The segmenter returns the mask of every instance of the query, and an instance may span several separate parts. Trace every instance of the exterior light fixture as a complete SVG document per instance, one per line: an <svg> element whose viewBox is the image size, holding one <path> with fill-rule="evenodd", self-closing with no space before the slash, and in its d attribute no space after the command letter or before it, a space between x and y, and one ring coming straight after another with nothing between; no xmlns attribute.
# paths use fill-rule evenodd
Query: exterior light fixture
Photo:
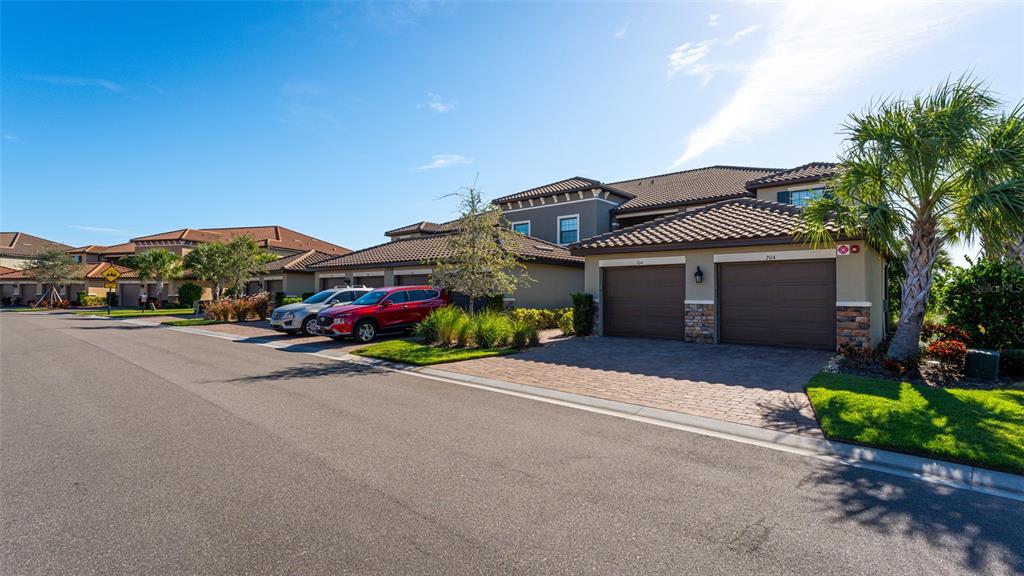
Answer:
<svg viewBox="0 0 1024 576"><path fill-rule="evenodd" d="M702 283L704 278L704 274L700 267L698 266L694 274L695 280L697 284Z"/></svg>

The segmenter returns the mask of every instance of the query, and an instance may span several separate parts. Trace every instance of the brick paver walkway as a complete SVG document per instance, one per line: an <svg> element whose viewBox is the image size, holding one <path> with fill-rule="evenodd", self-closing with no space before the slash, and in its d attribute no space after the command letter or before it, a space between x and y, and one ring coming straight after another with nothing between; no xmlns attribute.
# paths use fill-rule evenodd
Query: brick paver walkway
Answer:
<svg viewBox="0 0 1024 576"><path fill-rule="evenodd" d="M693 344L662 340L603 337L557 342L513 356L479 359L437 367L447 371L501 380L686 413L732 422L813 435L821 435L803 389L807 380L821 369L832 354L827 351L745 346Z"/></svg>

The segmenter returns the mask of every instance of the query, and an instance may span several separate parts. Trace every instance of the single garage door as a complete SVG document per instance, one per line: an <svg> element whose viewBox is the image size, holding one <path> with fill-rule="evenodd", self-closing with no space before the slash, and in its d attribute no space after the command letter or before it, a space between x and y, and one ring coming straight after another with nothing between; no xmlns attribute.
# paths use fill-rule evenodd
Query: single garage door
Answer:
<svg viewBox="0 0 1024 576"><path fill-rule="evenodd" d="M344 287L346 284L346 279L342 277L336 277L332 278L321 278L320 283L320 290L326 290L334 288Z"/></svg>
<svg viewBox="0 0 1024 576"><path fill-rule="evenodd" d="M685 271L682 265L666 266L632 266L603 268L603 330L605 335L683 339L684 335L685 319Z"/></svg>
<svg viewBox="0 0 1024 576"><path fill-rule="evenodd" d="M133 284L121 283L119 290L120 291L118 305L125 307L139 307L140 284Z"/></svg>
<svg viewBox="0 0 1024 576"><path fill-rule="evenodd" d="M807 261L723 263L718 265L718 284L720 341L726 343L769 345L828 349L835 349L835 313L836 293L834 260Z"/></svg>
<svg viewBox="0 0 1024 576"><path fill-rule="evenodd" d="M372 288L384 287L384 276L366 276L360 277L358 276L354 278L353 285L360 285Z"/></svg>
<svg viewBox="0 0 1024 576"><path fill-rule="evenodd" d="M396 285L403 286L428 285L430 284L429 279L429 275L396 275L395 277Z"/></svg>

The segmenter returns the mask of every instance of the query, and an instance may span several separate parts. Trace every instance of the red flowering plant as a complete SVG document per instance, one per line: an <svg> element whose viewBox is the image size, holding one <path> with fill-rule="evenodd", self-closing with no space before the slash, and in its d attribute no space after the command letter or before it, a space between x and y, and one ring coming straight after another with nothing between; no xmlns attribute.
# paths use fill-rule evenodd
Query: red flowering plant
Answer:
<svg viewBox="0 0 1024 576"><path fill-rule="evenodd" d="M970 342L970 336L968 332L958 326L951 324L944 324L933 322L925 322L922 327L921 336L924 341L928 342L934 340L940 341L949 340L953 340L968 343Z"/></svg>
<svg viewBox="0 0 1024 576"><path fill-rule="evenodd" d="M936 340L928 345L927 350L927 354L938 361L943 372L950 373L957 373L962 371L965 364L967 353L967 346L962 341L956 340Z"/></svg>

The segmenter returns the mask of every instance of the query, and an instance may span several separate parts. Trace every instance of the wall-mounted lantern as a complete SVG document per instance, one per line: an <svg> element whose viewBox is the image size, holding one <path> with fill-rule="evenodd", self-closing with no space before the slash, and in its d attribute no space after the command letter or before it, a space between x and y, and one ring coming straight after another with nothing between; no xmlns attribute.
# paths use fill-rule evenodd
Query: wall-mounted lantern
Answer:
<svg viewBox="0 0 1024 576"><path fill-rule="evenodd" d="M702 283L704 278L704 274L700 267L698 266L694 274L696 284L697 283Z"/></svg>

